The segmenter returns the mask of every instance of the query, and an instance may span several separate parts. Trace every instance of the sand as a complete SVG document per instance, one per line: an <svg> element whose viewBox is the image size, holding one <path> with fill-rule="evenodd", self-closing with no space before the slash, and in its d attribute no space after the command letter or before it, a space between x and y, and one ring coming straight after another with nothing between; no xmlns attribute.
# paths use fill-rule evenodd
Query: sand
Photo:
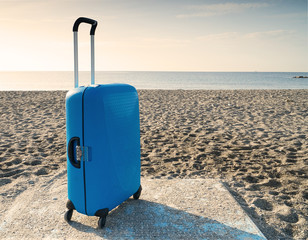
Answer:
<svg viewBox="0 0 308 240"><path fill-rule="evenodd" d="M142 176L153 178L220 178L240 204L268 239L303 239L308 238L308 154L307 144L308 122L308 90L243 90L209 91L205 90L195 91L173 90L140 90L141 150ZM1 109L0 122L0 220L13 205L15 199L45 177L65 171L66 166L65 119L65 91L43 91L41 92L0 92Z"/></svg>

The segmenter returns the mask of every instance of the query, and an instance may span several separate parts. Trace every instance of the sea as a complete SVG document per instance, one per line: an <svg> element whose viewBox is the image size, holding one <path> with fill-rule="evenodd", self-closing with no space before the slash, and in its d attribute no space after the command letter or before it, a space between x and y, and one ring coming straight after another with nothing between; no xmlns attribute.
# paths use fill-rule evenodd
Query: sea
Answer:
<svg viewBox="0 0 308 240"><path fill-rule="evenodd" d="M308 72L169 72L147 71L97 71L95 74L95 84L123 83L132 84L137 89L168 89L173 90L177 89L192 90L197 90L201 89L210 90L223 90L246 89L308 89L308 78L293 78L297 76L308 76ZM19 90L23 91L36 90L68 90L74 88L74 75L73 71L39 71L33 72L29 71L19 72L0 72L0 91L15 91ZM90 85L90 72L82 71L79 74L79 86L85 86Z"/></svg>

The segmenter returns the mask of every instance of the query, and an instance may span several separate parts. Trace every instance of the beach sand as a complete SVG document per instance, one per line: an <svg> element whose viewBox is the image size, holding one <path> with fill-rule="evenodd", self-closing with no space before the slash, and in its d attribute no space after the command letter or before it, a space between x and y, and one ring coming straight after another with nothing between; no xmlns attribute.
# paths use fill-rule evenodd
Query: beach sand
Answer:
<svg viewBox="0 0 308 240"><path fill-rule="evenodd" d="M308 152L307 145L308 123L308 90L236 90L214 91L202 90L198 91L178 90L139 90L141 130L141 174L146 177L157 178L220 178L240 204L268 239L308 239ZM14 199L45 176L65 171L66 165L65 99L66 91L21 92L0 92L1 109L0 122L0 219L10 207L14 207Z"/></svg>

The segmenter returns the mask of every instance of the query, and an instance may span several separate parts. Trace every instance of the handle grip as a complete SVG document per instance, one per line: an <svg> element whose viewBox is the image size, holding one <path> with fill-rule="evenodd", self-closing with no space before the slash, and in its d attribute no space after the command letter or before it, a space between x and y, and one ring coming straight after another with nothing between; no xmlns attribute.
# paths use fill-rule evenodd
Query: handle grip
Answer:
<svg viewBox="0 0 308 240"><path fill-rule="evenodd" d="M77 161L75 158L74 147L76 142L77 147L78 146L80 146L80 138L78 137L72 137L69 142L68 145L67 150L68 154L68 158L70 162L74 167L79 168L80 168L80 161Z"/></svg>
<svg viewBox="0 0 308 240"><path fill-rule="evenodd" d="M95 83L95 75L94 56L94 36L97 25L98 24L96 20L90 19L91 18L79 17L75 22L73 26L74 42L74 87L77 88L79 79L78 72L78 36L77 38L78 32L78 28L81 23L87 23L92 25L90 32L91 44L91 84L94 85Z"/></svg>
<svg viewBox="0 0 308 240"><path fill-rule="evenodd" d="M73 32L78 32L78 28L81 23L87 23L92 25L90 32L90 35L94 35L95 33L96 28L98 23L96 22L98 21L89 18L83 17L79 17L75 22L73 26Z"/></svg>

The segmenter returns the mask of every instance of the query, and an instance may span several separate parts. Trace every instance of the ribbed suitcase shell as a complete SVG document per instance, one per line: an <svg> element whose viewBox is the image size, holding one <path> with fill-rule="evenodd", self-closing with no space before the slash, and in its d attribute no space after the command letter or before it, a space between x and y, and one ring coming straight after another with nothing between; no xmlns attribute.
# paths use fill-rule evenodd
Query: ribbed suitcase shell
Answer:
<svg viewBox="0 0 308 240"><path fill-rule="evenodd" d="M85 87L78 87L68 92L66 98L66 107L67 145L72 137L76 137L80 138L80 145L88 147L88 161L82 161L79 168L74 167L67 156L68 195L68 199L73 203L76 210L81 213L91 216L95 215L98 210L106 208L110 211L134 194L138 189L140 185L140 132L138 95L136 89L132 86L125 84L108 84L104 85L96 85Z"/></svg>

